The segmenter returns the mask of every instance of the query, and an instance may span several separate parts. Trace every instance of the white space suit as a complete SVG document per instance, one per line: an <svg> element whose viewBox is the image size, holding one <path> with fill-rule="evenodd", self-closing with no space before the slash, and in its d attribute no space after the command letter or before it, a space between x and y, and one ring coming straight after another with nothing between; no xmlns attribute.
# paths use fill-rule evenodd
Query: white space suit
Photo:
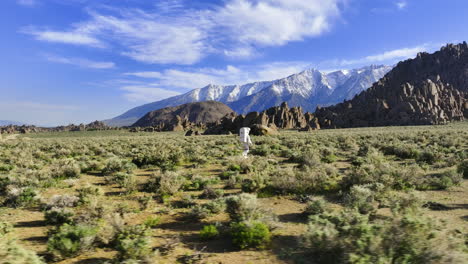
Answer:
<svg viewBox="0 0 468 264"><path fill-rule="evenodd" d="M246 158L249 151L249 145L253 144L252 143L252 142L249 135L250 129L249 127L242 127L240 130L239 135L240 133L240 140L243 145L243 150L244 150L242 154Z"/></svg>

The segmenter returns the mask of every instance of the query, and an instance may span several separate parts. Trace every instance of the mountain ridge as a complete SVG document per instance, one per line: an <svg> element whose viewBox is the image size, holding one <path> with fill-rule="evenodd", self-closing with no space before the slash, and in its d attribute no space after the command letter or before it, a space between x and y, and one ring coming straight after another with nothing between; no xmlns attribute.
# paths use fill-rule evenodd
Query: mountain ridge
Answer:
<svg viewBox="0 0 468 264"><path fill-rule="evenodd" d="M103 121L108 125L119 126L129 126L147 113L161 108L175 106L191 102L215 100L225 103L238 113L243 114L254 111L262 111L270 107L286 102L293 106L302 106L305 110L313 112L318 105L324 106L337 103L368 88L390 70L391 66L377 65L372 65L358 69L337 71L326 73L313 69L308 69L281 79L270 81L253 82L241 85L215 85L211 84L201 88L194 89L186 93L133 108L115 118ZM332 93L338 89L344 94Z"/></svg>

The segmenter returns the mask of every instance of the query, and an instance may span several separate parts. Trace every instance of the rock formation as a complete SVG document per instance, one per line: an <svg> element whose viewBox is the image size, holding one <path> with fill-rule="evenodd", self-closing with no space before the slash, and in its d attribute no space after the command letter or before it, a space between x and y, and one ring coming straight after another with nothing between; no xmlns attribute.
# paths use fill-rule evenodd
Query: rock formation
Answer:
<svg viewBox="0 0 468 264"><path fill-rule="evenodd" d="M24 125L20 126L16 125L0 126L0 133L9 134L21 133L22 134L32 133L45 132L52 132L75 131L86 131L105 130L109 130L118 129L120 128L110 127L106 125L100 121L95 121L91 123L86 125L85 124L75 125L73 124L65 126L60 126L48 128L42 127L37 127L33 125Z"/></svg>
<svg viewBox="0 0 468 264"><path fill-rule="evenodd" d="M210 126L205 132L205 134L218 134L237 133L241 127L250 127L256 131L268 131L269 134L274 133L278 128L283 129L302 129L306 128L315 129L319 129L318 121L313 114L303 112L301 107L295 107L289 108L285 102L279 106L270 108L260 113L258 112L251 112L246 115L237 115L234 113L228 114L216 123ZM259 134L263 134L263 132L259 132Z"/></svg>
<svg viewBox="0 0 468 264"><path fill-rule="evenodd" d="M468 46L466 42L458 45L448 45L433 54L421 53L415 58L401 62L383 78L377 82L369 89L356 96L351 100L327 108L317 108L315 115L318 119L321 126L327 128L405 125L423 125L444 124L451 121L458 121L468 118Z"/></svg>

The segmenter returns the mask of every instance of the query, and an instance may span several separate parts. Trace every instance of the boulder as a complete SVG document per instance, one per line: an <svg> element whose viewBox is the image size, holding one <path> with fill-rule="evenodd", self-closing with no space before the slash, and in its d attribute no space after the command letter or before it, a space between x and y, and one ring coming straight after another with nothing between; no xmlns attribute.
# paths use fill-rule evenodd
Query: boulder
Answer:
<svg viewBox="0 0 468 264"><path fill-rule="evenodd" d="M277 134L277 130L271 127L265 126L266 125L255 124L250 127L251 129L250 134L258 136L262 136L273 135Z"/></svg>

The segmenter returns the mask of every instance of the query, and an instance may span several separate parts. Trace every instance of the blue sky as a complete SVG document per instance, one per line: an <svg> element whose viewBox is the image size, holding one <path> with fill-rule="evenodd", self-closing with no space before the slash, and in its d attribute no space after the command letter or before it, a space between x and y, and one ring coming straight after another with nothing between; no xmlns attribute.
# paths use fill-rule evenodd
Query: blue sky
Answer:
<svg viewBox="0 0 468 264"><path fill-rule="evenodd" d="M253 81L278 79L308 68L315 68L326 71L353 68L373 64L393 64L401 60L415 56L419 51L434 51L444 44L465 41L468 35L468 1L460 0L199 0L1 0L0 5L0 120L12 120L41 125L55 125L86 122L111 118L135 106L165 98L213 83L218 84L238 84Z"/></svg>

